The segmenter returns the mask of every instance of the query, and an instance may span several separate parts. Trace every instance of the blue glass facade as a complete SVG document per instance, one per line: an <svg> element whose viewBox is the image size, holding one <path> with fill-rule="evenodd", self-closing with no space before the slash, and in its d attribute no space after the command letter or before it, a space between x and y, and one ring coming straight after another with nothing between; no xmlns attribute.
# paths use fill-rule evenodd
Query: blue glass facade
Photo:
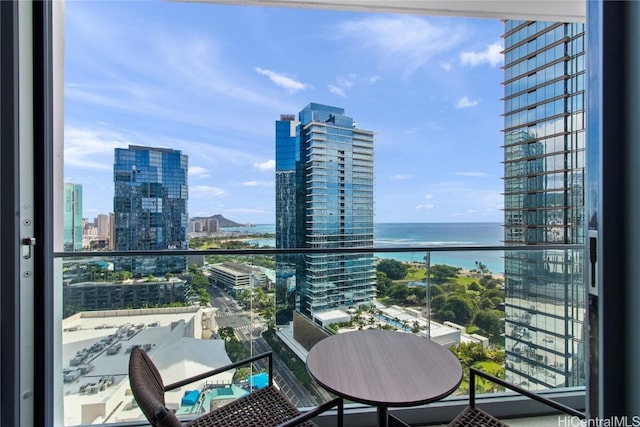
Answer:
<svg viewBox="0 0 640 427"><path fill-rule="evenodd" d="M64 183L64 210L63 219L64 223L63 232L63 246L65 251L82 251L82 246L83 232L82 211L83 207L82 202L82 184Z"/></svg>
<svg viewBox="0 0 640 427"><path fill-rule="evenodd" d="M295 191L303 185L302 174L303 170L300 155L300 146L297 136L298 122L293 115L282 115L279 121L276 121L276 248L295 248L299 242L297 218L298 214L298 206L304 206L301 192ZM296 272L298 264L303 262L295 255L276 255L276 316L275 321L277 325L286 325L292 320L295 307L296 289ZM305 213L301 210L300 215Z"/></svg>
<svg viewBox="0 0 640 427"><path fill-rule="evenodd" d="M188 193L188 157L179 151L161 148L130 146L128 149L115 148L114 173L114 235L116 251L141 250L187 249L188 215L187 211ZM129 270L135 275L151 274L162 275L168 272L184 272L186 265L185 257L129 257L119 259L115 265L116 270Z"/></svg>
<svg viewBox="0 0 640 427"><path fill-rule="evenodd" d="M344 109L320 104L311 103L299 113L297 122L290 116L283 116L276 124L276 244L278 248L344 248L373 247L374 209L373 184L373 132L357 128L352 118L344 115ZM371 303L375 295L375 269L372 255L363 254L333 255L314 254L296 258L281 257L277 267L280 308L290 311L294 303L291 298L282 298L295 288L297 297L296 308L307 315L336 307L350 307Z"/></svg>
<svg viewBox="0 0 640 427"><path fill-rule="evenodd" d="M504 117L505 189L505 243L517 245L556 244L583 244L585 237L584 170L585 155L584 94L584 25L546 22L518 21L505 21L505 113ZM580 252L547 250L543 251L507 251L505 257L506 314L505 325L506 375L508 381L533 389L540 388L584 385L585 329L585 313L584 260Z"/></svg>

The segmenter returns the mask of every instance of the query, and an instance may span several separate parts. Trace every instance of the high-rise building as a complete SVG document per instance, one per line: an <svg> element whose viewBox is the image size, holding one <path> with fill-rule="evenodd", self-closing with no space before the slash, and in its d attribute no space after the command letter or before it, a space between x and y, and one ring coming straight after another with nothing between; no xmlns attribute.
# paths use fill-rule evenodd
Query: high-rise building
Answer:
<svg viewBox="0 0 640 427"><path fill-rule="evenodd" d="M109 250L115 250L115 217L114 213L110 213L109 216L109 227L108 242L108 246L107 246Z"/></svg>
<svg viewBox="0 0 640 427"><path fill-rule="evenodd" d="M100 214L96 217L95 221L98 237L102 239L107 239L109 236L110 225L109 222L109 215L104 214Z"/></svg>
<svg viewBox="0 0 640 427"><path fill-rule="evenodd" d="M83 242L82 193L82 184L64 183L64 209L63 246L65 251L81 251Z"/></svg>
<svg viewBox="0 0 640 427"><path fill-rule="evenodd" d="M298 120L292 115L283 115L276 123L276 248L307 248L324 249L373 247L374 213L373 181L374 177L373 131L358 129L353 119L343 114L345 109L312 103L299 112ZM278 256L276 262L277 310L276 322L280 324L290 319L293 308L308 316L316 312L342 307L346 308L371 303L375 295L375 270L373 256L369 254L338 254L314 253L301 256L287 254Z"/></svg>
<svg viewBox="0 0 640 427"><path fill-rule="evenodd" d="M188 193L188 157L177 150L129 145L127 149L115 148L114 175L114 237L116 251L142 250L187 249L187 239L188 217L187 209ZM162 275L168 272L183 272L186 266L186 258L181 256L121 257L115 262L115 270L120 271L125 270L137 275L151 274Z"/></svg>
<svg viewBox="0 0 640 427"><path fill-rule="evenodd" d="M505 24L505 99L504 149L505 177L505 245L583 244L585 240L584 172L585 154L584 111L585 55L584 24L507 20ZM533 251L505 251L505 340L507 381L531 388L541 388L584 385L585 319L584 255L580 251L542 249Z"/></svg>

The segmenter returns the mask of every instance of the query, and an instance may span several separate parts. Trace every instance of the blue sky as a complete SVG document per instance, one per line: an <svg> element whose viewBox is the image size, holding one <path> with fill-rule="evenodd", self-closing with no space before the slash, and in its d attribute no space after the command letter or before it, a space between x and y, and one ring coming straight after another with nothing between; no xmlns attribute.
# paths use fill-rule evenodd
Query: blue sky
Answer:
<svg viewBox="0 0 640 427"><path fill-rule="evenodd" d="M503 222L502 142L502 42L503 24L498 20L408 16L293 9L226 6L195 3L134 1L67 1L65 21L65 181L83 184L83 215L90 219L113 210L112 164L114 148L134 144L179 149L189 156L189 216L221 215L241 223L275 223L274 149L275 121L283 114L296 114L311 101L341 107L364 129L375 131L375 205L377 222Z"/></svg>

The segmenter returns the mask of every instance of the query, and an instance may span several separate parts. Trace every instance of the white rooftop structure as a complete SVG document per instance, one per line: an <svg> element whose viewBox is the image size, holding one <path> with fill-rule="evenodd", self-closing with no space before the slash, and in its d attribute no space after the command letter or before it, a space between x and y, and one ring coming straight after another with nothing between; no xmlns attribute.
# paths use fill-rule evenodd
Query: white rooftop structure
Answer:
<svg viewBox="0 0 640 427"><path fill-rule="evenodd" d="M313 317L314 321L319 322L322 326L326 326L331 324L345 322L349 322L351 318L350 314L342 310L338 309L334 309L325 311L318 312L314 312Z"/></svg>
<svg viewBox="0 0 640 427"><path fill-rule="evenodd" d="M421 329L419 335L423 335L427 336L427 327L429 330L428 338L444 346L449 346L460 343L462 339L462 331L452 327L433 321L429 321L423 317L417 317L415 310L407 311L401 307L395 306L387 307L377 304L377 306L389 320L386 321L392 323L398 318L400 325L396 325L401 329L401 325L406 325L411 330L416 321Z"/></svg>
<svg viewBox="0 0 640 427"><path fill-rule="evenodd" d="M128 380L129 349L133 346L141 346L146 349L162 375L165 385L230 363L222 340L200 339L202 335L203 310L199 307L172 308L87 312L79 313L63 321L63 341L62 368L66 373L64 385L64 425L93 424L107 422L123 422L143 419L142 411L134 404ZM178 408L185 391L200 388L204 383L230 384L234 371L227 372L166 394L167 407ZM110 354L109 348L115 349L120 343L120 349Z"/></svg>

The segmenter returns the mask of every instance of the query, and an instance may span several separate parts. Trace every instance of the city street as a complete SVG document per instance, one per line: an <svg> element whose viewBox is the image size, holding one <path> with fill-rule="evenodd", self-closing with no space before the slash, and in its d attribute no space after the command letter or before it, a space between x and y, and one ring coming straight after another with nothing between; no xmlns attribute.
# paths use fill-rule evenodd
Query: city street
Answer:
<svg viewBox="0 0 640 427"><path fill-rule="evenodd" d="M253 355L272 350L266 341L261 337L261 333L267 326L258 321L252 326L250 312L243 311L233 299L217 287L211 286L209 290L212 307L219 308L216 313L215 320L219 328L226 327L232 327L241 342L251 349ZM308 407L317 405L318 403L312 394L300 385L294 374L274 352L273 356L274 382L293 404L299 407ZM266 368L266 363L262 366Z"/></svg>

